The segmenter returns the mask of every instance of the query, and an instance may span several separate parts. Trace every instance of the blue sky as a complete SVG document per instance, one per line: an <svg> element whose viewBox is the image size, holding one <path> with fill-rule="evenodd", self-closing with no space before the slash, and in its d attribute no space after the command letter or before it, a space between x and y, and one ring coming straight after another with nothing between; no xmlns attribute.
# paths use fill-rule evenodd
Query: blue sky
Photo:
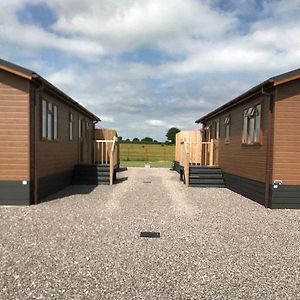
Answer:
<svg viewBox="0 0 300 300"><path fill-rule="evenodd" d="M102 120L101 127L116 128L124 138L129 138L150 136L159 140L165 140L165 133L169 127L175 126L183 130L192 130L198 127L193 121L268 77L300 67L300 0L283 1L229 0L98 0L12 0L0 2L0 57L33 69L98 115Z"/></svg>

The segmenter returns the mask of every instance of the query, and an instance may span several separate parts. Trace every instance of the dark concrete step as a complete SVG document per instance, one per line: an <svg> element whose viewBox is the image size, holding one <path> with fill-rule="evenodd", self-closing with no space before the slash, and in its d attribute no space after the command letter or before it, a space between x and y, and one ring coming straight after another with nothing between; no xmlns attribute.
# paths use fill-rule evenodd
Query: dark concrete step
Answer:
<svg viewBox="0 0 300 300"><path fill-rule="evenodd" d="M72 185L109 185L109 182L105 181L101 182L92 180L74 180L73 182L72 180Z"/></svg>
<svg viewBox="0 0 300 300"><path fill-rule="evenodd" d="M197 174L190 174L190 179L223 179L223 177L222 173L201 173Z"/></svg>
<svg viewBox="0 0 300 300"><path fill-rule="evenodd" d="M207 178L201 179L197 179L191 178L189 182L191 184L208 184L206 185L215 184L225 184L223 178L217 179L205 179Z"/></svg>
<svg viewBox="0 0 300 300"><path fill-rule="evenodd" d="M195 187L210 188L226 188L225 184L208 184L210 185L204 184L190 184L190 187Z"/></svg>
<svg viewBox="0 0 300 300"><path fill-rule="evenodd" d="M222 170L220 168L216 169L217 168L210 169L212 168L190 168L190 174L222 174Z"/></svg>
<svg viewBox="0 0 300 300"><path fill-rule="evenodd" d="M110 172L108 171L104 171L88 170L74 170L74 175L83 176L109 176Z"/></svg>
<svg viewBox="0 0 300 300"><path fill-rule="evenodd" d="M90 164L92 165L75 165L74 170L99 170L97 171L108 170L108 172L110 168L109 165L96 165Z"/></svg>
<svg viewBox="0 0 300 300"><path fill-rule="evenodd" d="M93 180L98 181L96 180L101 181L109 181L109 176L82 176L74 175L73 178L73 180Z"/></svg>

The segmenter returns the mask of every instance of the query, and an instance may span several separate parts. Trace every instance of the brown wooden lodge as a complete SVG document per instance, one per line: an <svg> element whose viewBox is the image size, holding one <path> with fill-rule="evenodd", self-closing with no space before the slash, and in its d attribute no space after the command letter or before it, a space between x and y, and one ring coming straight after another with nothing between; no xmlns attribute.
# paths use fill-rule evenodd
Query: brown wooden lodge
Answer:
<svg viewBox="0 0 300 300"><path fill-rule="evenodd" d="M226 187L270 208L300 208L300 69L268 79L236 98L197 120L202 126L202 131L180 132L176 138L176 147L175 168L186 185L204 187ZM109 130L96 130L95 125L100 119L35 72L0 59L0 204L15 205L37 204L45 197L71 184L82 184L95 185L103 183L113 184L116 178L116 172L119 162L119 152L116 132Z"/></svg>
<svg viewBox="0 0 300 300"><path fill-rule="evenodd" d="M273 77L254 87L243 94L206 115L200 118L195 122L203 124L201 131L197 131L198 140L193 137L190 132L180 133L177 138L176 161L175 167L187 184L193 186L207 186L226 187L249 198L254 200L268 208L300 208L300 69Z"/></svg>
<svg viewBox="0 0 300 300"><path fill-rule="evenodd" d="M0 59L0 204L13 205L26 205L39 203L41 199L63 188L72 183L77 184L91 184L96 185L100 183L112 184L116 177L115 172L118 164L117 135L112 131L109 139L98 138L102 133L95 131L95 125L100 119L35 72Z"/></svg>

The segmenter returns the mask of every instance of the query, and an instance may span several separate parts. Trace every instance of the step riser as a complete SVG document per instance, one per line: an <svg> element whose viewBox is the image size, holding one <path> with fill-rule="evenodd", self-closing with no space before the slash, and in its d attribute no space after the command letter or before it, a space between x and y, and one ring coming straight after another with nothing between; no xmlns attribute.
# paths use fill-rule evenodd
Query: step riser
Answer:
<svg viewBox="0 0 300 300"><path fill-rule="evenodd" d="M73 180L104 180L109 181L109 176L75 176L77 175L73 176Z"/></svg>
<svg viewBox="0 0 300 300"><path fill-rule="evenodd" d="M223 171L219 168L203 167L198 166L200 167L190 167L190 171L189 184L192 187L210 187L221 188L225 187L225 184L222 172Z"/></svg>
<svg viewBox="0 0 300 300"><path fill-rule="evenodd" d="M223 178L222 174L202 174L200 175L190 174L190 179L200 179L198 180L205 179L223 179Z"/></svg>
<svg viewBox="0 0 300 300"><path fill-rule="evenodd" d="M76 171L72 174L80 176L109 176L110 173L108 172L80 172Z"/></svg>
<svg viewBox="0 0 300 300"><path fill-rule="evenodd" d="M215 171L211 170L190 170L190 174L222 174L222 171L220 170Z"/></svg>
<svg viewBox="0 0 300 300"><path fill-rule="evenodd" d="M72 184L77 185L108 185L110 182L110 170L109 166L91 165L78 165L74 167L74 169L72 183Z"/></svg>
<svg viewBox="0 0 300 300"><path fill-rule="evenodd" d="M102 182L86 181L73 181L72 184L75 185L109 185L109 182Z"/></svg>
<svg viewBox="0 0 300 300"><path fill-rule="evenodd" d="M220 185L224 184L224 180L220 179L222 180L191 180L190 179L189 184L204 184L208 185L213 184L211 185L216 184L222 184Z"/></svg>
<svg viewBox="0 0 300 300"><path fill-rule="evenodd" d="M226 186L224 185L205 185L197 184L199 185L195 184L191 184L193 185L190 185L190 187L194 187L209 188L226 188Z"/></svg>
<svg viewBox="0 0 300 300"><path fill-rule="evenodd" d="M108 172L111 170L108 168L102 168L104 169L98 168L74 168L74 172Z"/></svg>

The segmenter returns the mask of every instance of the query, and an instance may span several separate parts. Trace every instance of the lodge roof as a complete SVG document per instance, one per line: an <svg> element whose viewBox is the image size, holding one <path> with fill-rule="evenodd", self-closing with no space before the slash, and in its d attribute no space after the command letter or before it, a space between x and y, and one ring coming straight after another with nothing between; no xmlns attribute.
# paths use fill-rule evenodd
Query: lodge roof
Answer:
<svg viewBox="0 0 300 300"><path fill-rule="evenodd" d="M296 69L291 71L272 77L253 87L244 93L214 110L211 112L200 118L195 121L195 123L200 123L224 111L245 101L251 97L253 95L259 92L262 92L263 89L267 89L287 82L300 78L300 69Z"/></svg>
<svg viewBox="0 0 300 300"><path fill-rule="evenodd" d="M63 98L64 98L67 103L75 107L79 110L85 113L90 116L93 120L97 121L101 121L99 118L69 96L49 82L44 78L34 71L31 70L5 60L1 59L0 60L0 69L2 69L6 71L27 79L31 81L38 81L45 85L48 89L53 91L59 95Z"/></svg>

